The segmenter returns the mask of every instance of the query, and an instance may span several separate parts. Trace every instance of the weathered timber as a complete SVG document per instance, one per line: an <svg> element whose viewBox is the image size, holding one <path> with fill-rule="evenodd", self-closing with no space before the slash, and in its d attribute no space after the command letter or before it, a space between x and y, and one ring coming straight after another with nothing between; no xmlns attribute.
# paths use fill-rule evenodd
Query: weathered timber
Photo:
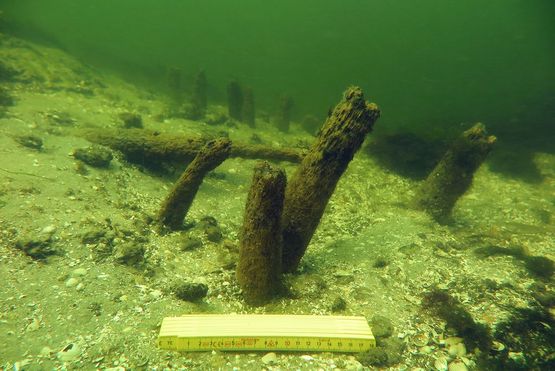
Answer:
<svg viewBox="0 0 555 371"><path fill-rule="evenodd" d="M120 130L100 129L90 129L81 133L85 138L92 142L110 147L121 152L132 162L143 164L155 164L161 162L188 162L192 160L207 141L212 140L203 137L161 133L147 130L135 129ZM231 148L230 157L279 161L300 162L304 154L300 150L293 148L276 148L263 145L255 145L233 142Z"/></svg>
<svg viewBox="0 0 555 371"><path fill-rule="evenodd" d="M430 173L418 191L415 200L416 207L425 211L441 224L447 222L457 201L471 186L474 174L489 154L496 140L495 136L487 136L484 124L478 123L471 128L465 131L450 147L437 165Z"/></svg>
<svg viewBox="0 0 555 371"><path fill-rule="evenodd" d="M184 219L206 174L222 163L229 155L231 147L231 140L224 138L209 141L198 153L179 178L164 201L158 216L159 223L172 230L177 230L182 228Z"/></svg>
<svg viewBox="0 0 555 371"><path fill-rule="evenodd" d="M296 270L317 227L327 204L340 178L367 135L372 129L374 123L381 113L375 104L365 102L362 90L357 87L349 87L344 94L344 98L334 109L326 120L313 145L298 167L288 183L286 190L283 214L283 238L284 236L282 267L284 272L291 272Z"/></svg>
<svg viewBox="0 0 555 371"><path fill-rule="evenodd" d="M281 219L286 181L285 171L275 167L266 162L260 162L255 167L252 183L247 200L240 240L239 261L237 267L237 278L242 290L246 302L252 305L263 305L281 290L281 266L282 248Z"/></svg>

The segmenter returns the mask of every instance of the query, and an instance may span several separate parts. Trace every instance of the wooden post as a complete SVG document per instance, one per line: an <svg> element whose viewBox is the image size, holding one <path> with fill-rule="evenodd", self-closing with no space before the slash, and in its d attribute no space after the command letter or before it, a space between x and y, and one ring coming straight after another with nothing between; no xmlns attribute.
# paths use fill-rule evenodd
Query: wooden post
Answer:
<svg viewBox="0 0 555 371"><path fill-rule="evenodd" d="M276 119L276 125L279 130L283 132L288 132L290 126L291 116L294 104L293 99L288 95L283 95L280 99L280 103Z"/></svg>
<svg viewBox="0 0 555 371"><path fill-rule="evenodd" d="M243 97L243 93L240 85L237 81L233 80L228 85L227 89L228 107L228 111L229 117L238 121L242 121Z"/></svg>
<svg viewBox="0 0 555 371"><path fill-rule="evenodd" d="M355 154L362 144L366 136L372 129L374 123L381 113L374 103L365 102L362 90L357 87L349 87L344 94L344 98L335 108L325 122L317 138L288 183L286 190L283 217L283 235L284 239L283 252L283 272L291 272L296 270L317 227L337 183Z"/></svg>
<svg viewBox="0 0 555 371"><path fill-rule="evenodd" d="M457 201L471 186L474 174L486 158L496 140L495 136L487 136L484 124L478 123L463 133L452 145L426 179L418 191L415 200L416 207L425 211L437 221L443 223L447 221Z"/></svg>
<svg viewBox="0 0 555 371"><path fill-rule="evenodd" d="M259 162L255 167L252 183L247 200L241 236L237 277L239 283L242 288L245 299L250 305L263 305L277 293L281 287L280 275L281 271L282 244L281 217L286 180L285 172L281 169L272 166L266 162Z"/></svg>
<svg viewBox="0 0 555 371"><path fill-rule="evenodd" d="M242 111L242 117L245 123L247 123L250 127L255 128L255 110L254 97L252 88L244 88L244 99Z"/></svg>
<svg viewBox="0 0 555 371"><path fill-rule="evenodd" d="M222 138L208 142L187 167L175 184L163 204L158 216L158 222L172 230L177 230L182 228L184 219L206 174L222 163L229 155L231 148L231 141L225 138Z"/></svg>
<svg viewBox="0 0 555 371"><path fill-rule="evenodd" d="M207 80L206 75L204 71L200 71L195 77L193 84L193 89L190 110L188 114L189 118L195 120L204 117L207 107Z"/></svg>

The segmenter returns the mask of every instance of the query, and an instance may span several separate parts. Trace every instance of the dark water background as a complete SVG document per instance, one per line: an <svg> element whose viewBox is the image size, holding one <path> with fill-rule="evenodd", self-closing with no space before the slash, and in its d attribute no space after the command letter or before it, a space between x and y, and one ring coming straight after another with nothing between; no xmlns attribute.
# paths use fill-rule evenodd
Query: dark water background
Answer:
<svg viewBox="0 0 555 371"><path fill-rule="evenodd" d="M555 114L555 0L281 0L277 1L241 0L2 0L0 5L13 30L21 35L57 45L93 65L118 72L132 82L162 92L168 67L179 66L189 80L198 69L206 69L213 99L224 101L225 85L232 77L254 88L258 107L273 112L281 93L288 93L295 99L297 119L308 113L324 117L329 106L334 105L348 84L360 85L370 99L378 103L384 112L377 130L406 130L452 136L473 121L483 121L491 131L506 142L525 141L525 145L554 152Z"/></svg>

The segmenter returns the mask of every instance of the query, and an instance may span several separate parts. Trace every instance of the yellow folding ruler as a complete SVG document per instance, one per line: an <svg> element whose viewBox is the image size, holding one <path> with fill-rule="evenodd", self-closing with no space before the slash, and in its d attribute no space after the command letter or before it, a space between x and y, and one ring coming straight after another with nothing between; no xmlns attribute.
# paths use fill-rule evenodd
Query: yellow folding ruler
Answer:
<svg viewBox="0 0 555 371"><path fill-rule="evenodd" d="M305 315L242 315L236 314L224 315L215 314L211 315L186 315L179 317L168 317L163 319L157 342L159 347L163 349L182 351L208 351L212 350L233 351L301 351L342 352L362 352L376 346L375 339L365 318L361 316L327 316Z"/></svg>

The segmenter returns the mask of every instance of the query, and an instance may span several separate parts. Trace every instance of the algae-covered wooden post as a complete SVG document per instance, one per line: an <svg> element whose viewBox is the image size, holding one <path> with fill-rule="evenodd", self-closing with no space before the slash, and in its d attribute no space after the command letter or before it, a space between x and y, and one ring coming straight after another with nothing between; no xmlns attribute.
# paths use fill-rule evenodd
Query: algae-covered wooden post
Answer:
<svg viewBox="0 0 555 371"><path fill-rule="evenodd" d="M283 95L280 99L278 110L276 117L276 125L279 130L283 132L288 132L289 130L292 112L294 106L294 102L291 96L287 95Z"/></svg>
<svg viewBox="0 0 555 371"><path fill-rule="evenodd" d="M255 111L254 94L252 88L248 87L244 89L244 100L242 110L242 117L244 122L248 124L251 128L255 128Z"/></svg>
<svg viewBox="0 0 555 371"><path fill-rule="evenodd" d="M182 78L181 69L173 67L168 70L167 77L167 85L171 103L173 109L177 109L181 106L183 97L182 90Z"/></svg>
<svg viewBox="0 0 555 371"><path fill-rule="evenodd" d="M102 128L81 130L76 132L92 142L103 145L122 152L128 160L150 166L166 161L173 162L188 162L192 160L208 140L204 137L163 133L140 129L115 130ZM295 148L280 148L263 145L255 145L237 142L233 142L229 157L238 157L254 159L265 159L277 161L283 161L300 162L305 153Z"/></svg>
<svg viewBox="0 0 555 371"><path fill-rule="evenodd" d="M451 146L423 183L417 193L415 200L416 207L425 211L437 221L442 223L447 221L457 201L471 186L474 174L486 158L496 140L495 136L488 136L483 124L478 123L471 128L465 131Z"/></svg>
<svg viewBox="0 0 555 371"><path fill-rule="evenodd" d="M281 218L286 182L285 172L281 169L273 166L266 162L259 162L255 167L252 183L247 200L240 240L239 260L237 268L237 279L242 289L245 300L252 305L262 305L279 292L281 285L280 281L282 249Z"/></svg>
<svg viewBox="0 0 555 371"><path fill-rule="evenodd" d="M237 81L233 80L234 81L230 81L227 87L228 111L229 117L238 121L242 121L243 99L243 93L242 89L240 85Z"/></svg>
<svg viewBox="0 0 555 371"><path fill-rule="evenodd" d="M207 107L207 80L205 72L202 70L194 77L193 87L189 117L192 119L198 119L204 117Z"/></svg>
<svg viewBox="0 0 555 371"><path fill-rule="evenodd" d="M231 141L225 138L221 138L208 142L198 153L179 178L167 197L164 201L158 216L158 221L163 225L172 230L177 230L182 228L184 219L202 182L205 175L223 162L229 155L231 148Z"/></svg>
<svg viewBox="0 0 555 371"><path fill-rule="evenodd" d="M349 87L344 94L344 98L334 109L326 120L315 142L289 181L286 190L283 215L283 238L284 236L282 267L284 272L291 272L296 270L313 234L317 227L337 183L355 154L362 144L366 136L371 130L380 113L376 104L366 102L361 89L357 87Z"/></svg>

